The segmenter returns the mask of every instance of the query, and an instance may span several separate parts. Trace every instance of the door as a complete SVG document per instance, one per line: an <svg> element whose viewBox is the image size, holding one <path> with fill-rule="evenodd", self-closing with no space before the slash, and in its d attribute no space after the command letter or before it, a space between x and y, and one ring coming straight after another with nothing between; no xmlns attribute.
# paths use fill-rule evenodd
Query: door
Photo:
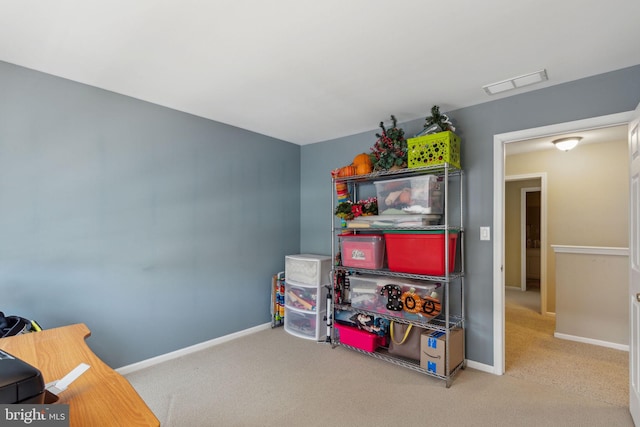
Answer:
<svg viewBox="0 0 640 427"><path fill-rule="evenodd" d="M540 255L541 249L541 187L521 188L521 287L522 291L531 290L532 285L538 291L540 290L541 268L541 259Z"/></svg>
<svg viewBox="0 0 640 427"><path fill-rule="evenodd" d="M629 384L630 412L636 425L640 425L640 217L640 138L639 134L640 122L640 103L635 112L634 118L629 125L629 129L630 189L629 260L630 323L629 356Z"/></svg>

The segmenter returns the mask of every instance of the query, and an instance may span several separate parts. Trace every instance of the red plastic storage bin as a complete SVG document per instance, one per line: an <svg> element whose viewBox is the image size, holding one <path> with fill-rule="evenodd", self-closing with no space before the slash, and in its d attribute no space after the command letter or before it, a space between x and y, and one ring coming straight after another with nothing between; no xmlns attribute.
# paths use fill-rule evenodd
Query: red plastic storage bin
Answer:
<svg viewBox="0 0 640 427"><path fill-rule="evenodd" d="M385 233L388 268L392 271L408 273L441 276L445 274L445 244L444 231L428 231L420 232L394 231ZM449 232L449 273L454 272L458 232Z"/></svg>
<svg viewBox="0 0 640 427"><path fill-rule="evenodd" d="M341 247L342 266L370 269L382 269L384 264L385 242L384 237L380 234L343 234L339 235Z"/></svg>
<svg viewBox="0 0 640 427"><path fill-rule="evenodd" d="M382 336L358 329L358 328L348 326L336 323L335 326L339 332L339 339L340 343L361 349L368 352L374 352L378 347L386 345L386 338Z"/></svg>

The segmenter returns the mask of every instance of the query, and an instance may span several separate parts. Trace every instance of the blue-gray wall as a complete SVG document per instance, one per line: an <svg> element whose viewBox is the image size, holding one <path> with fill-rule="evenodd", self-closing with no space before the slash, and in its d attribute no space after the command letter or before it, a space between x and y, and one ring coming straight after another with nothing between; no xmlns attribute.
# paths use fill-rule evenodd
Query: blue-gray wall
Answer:
<svg viewBox="0 0 640 427"><path fill-rule="evenodd" d="M94 333L87 343L111 366L118 367L269 321L269 282L271 274L282 269L284 255L294 253L330 253L331 197L330 169L348 164L357 153L368 151L375 141L376 124L387 117L372 118L372 131L302 147L123 96L0 62L0 311L37 318L46 328L84 321ZM467 175L466 246L467 358L484 364L493 364L492 250L489 243L479 241L479 227L493 224L493 134L633 110L640 101L640 66L638 66L450 112L463 140L463 167ZM422 128L423 119L401 124L408 136Z"/></svg>
<svg viewBox="0 0 640 427"><path fill-rule="evenodd" d="M56 77L0 62L0 311L34 318L47 328L84 321L93 332L88 344L107 363L116 368L270 321L269 305L271 275L284 269L284 255L300 253L300 146Z"/></svg>
<svg viewBox="0 0 640 427"><path fill-rule="evenodd" d="M466 175L465 256L466 284L465 300L467 311L467 359L493 366L493 310L492 243L479 240L479 227L493 225L493 136L498 134L634 110L640 101L640 65L629 68L453 111L447 112L453 120L462 139L462 165ZM387 117L372 118L372 131L302 147L301 168L302 195L301 220L301 251L330 254L331 211L330 206L331 189L330 170L349 163L357 153L368 152L375 141L375 124ZM412 135L422 128L424 119L401 123L407 135ZM425 117L431 114L426 106Z"/></svg>

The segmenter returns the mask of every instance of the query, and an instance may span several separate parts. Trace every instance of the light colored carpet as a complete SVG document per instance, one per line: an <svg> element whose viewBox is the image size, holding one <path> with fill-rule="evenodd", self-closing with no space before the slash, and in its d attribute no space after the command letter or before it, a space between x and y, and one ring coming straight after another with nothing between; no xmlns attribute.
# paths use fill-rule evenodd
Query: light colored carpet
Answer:
<svg viewBox="0 0 640 427"><path fill-rule="evenodd" d="M543 316L536 312L539 308L539 292L525 292L507 289L506 294L505 317L505 361L506 375L550 386L607 403L627 408L629 401L628 364L628 352L593 345L554 338L555 321L553 317Z"/></svg>
<svg viewBox="0 0 640 427"><path fill-rule="evenodd" d="M467 368L457 375L448 390L443 381L342 348L313 342L290 336L281 327L258 332L192 354L125 375L160 420L162 426L190 427L209 426L277 427L320 426L370 427L396 425L417 426L437 425L442 426L634 426L627 409L563 389L508 375L498 376Z"/></svg>

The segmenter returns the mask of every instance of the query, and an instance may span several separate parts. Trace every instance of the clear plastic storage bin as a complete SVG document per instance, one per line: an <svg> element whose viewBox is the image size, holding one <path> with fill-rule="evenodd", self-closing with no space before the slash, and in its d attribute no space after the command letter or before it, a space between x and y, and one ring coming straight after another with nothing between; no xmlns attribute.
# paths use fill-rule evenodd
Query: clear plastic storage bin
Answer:
<svg viewBox="0 0 640 427"><path fill-rule="evenodd" d="M327 311L318 313L314 312L297 310L293 308L285 306L285 312L284 327L285 331L295 336L306 339L318 341L324 340L326 336L326 332L327 324L321 321Z"/></svg>
<svg viewBox="0 0 640 427"><path fill-rule="evenodd" d="M383 235L367 234L350 234L348 235L340 235L341 255L342 265L355 268L378 269L383 268L385 259L385 241Z"/></svg>
<svg viewBox="0 0 640 427"><path fill-rule="evenodd" d="M395 214L404 212L411 214L443 214L443 195L444 185L440 179L434 175L419 176L382 181L376 181L375 184L377 196L379 214L384 215L385 212Z"/></svg>
<svg viewBox="0 0 640 427"><path fill-rule="evenodd" d="M349 277L350 287L350 299L352 307L377 313L401 317L418 319L422 318L427 319L437 316L441 311L441 294L440 290L441 284L416 280L382 276L366 275L353 275Z"/></svg>

